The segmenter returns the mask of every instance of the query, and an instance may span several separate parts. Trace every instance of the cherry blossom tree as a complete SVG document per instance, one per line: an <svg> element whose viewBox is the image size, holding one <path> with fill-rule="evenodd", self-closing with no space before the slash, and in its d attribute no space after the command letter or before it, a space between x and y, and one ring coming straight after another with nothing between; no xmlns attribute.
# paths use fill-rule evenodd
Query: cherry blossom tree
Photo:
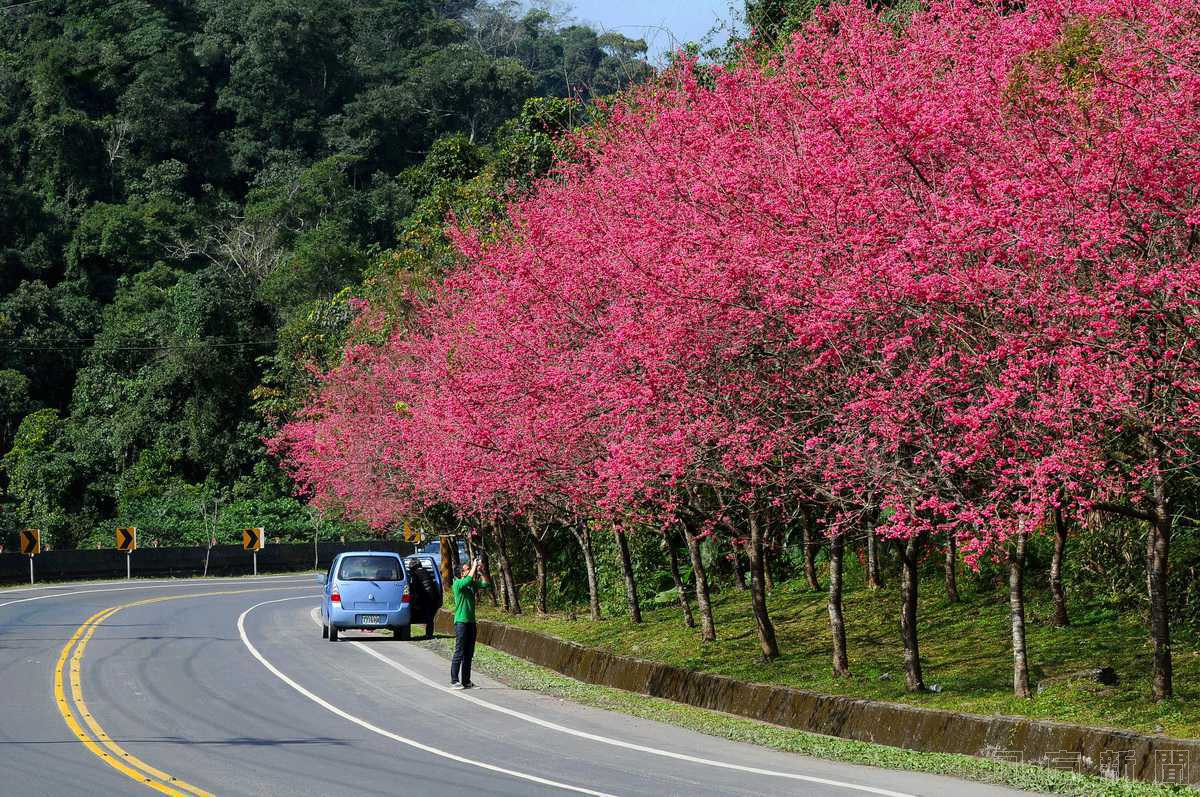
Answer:
<svg viewBox="0 0 1200 797"><path fill-rule="evenodd" d="M840 595L846 533L893 541L901 563L901 631L908 689L924 690L918 631L918 564L931 541L948 541L971 565L986 556L1009 561L1015 694L1029 695L1022 573L1028 540L1049 518L1100 510L1145 522L1155 698L1172 696L1167 577L1181 475L1194 468L1200 432L1199 114L1200 0L1031 0L1020 10L938 0L897 27L859 1L822 10L776 55L718 69L682 61L657 81L619 96L569 147L573 158L506 212L506 225L454 232L463 264L384 347L352 347L307 408L272 444L314 499L381 524L439 503L493 525L503 571L506 530L548 527L570 529L584 554L593 617L600 616L590 528L682 528L693 568L702 639L716 639L699 541L722 532L746 544L755 630L764 657L780 654L768 608L770 537L789 517L818 517L831 546L829 607L835 674L850 673Z"/></svg>

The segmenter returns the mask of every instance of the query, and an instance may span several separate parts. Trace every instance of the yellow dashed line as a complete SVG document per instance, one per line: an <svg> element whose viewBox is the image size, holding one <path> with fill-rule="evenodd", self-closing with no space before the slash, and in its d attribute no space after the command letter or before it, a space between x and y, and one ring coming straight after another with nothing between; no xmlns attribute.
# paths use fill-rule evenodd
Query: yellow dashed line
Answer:
<svg viewBox="0 0 1200 797"><path fill-rule="evenodd" d="M179 797L214 797L211 793L192 785L154 767L129 753L108 736L86 705L81 684L82 659L88 643L98 626L121 610L155 603L196 597L223 596L291 588L286 586L265 588L195 593L154 598L120 605L102 610L93 615L78 628L62 650L55 669L54 692L57 707L68 727L86 748L111 767L137 782L162 793ZM68 702L65 685L69 681L74 707ZM81 724L76 712L81 716L87 730Z"/></svg>

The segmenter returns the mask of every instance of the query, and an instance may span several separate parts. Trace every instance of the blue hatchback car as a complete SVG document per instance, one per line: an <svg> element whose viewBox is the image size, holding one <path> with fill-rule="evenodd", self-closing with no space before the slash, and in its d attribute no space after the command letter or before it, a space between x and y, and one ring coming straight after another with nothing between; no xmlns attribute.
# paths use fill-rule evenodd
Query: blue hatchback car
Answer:
<svg viewBox="0 0 1200 797"><path fill-rule="evenodd" d="M328 573L318 575L316 580L324 586L321 608L323 638L336 642L340 632L349 629L373 629L386 628L392 631L394 639L405 640L410 639L412 622L410 586L401 556L394 552L343 552L335 557Z"/></svg>

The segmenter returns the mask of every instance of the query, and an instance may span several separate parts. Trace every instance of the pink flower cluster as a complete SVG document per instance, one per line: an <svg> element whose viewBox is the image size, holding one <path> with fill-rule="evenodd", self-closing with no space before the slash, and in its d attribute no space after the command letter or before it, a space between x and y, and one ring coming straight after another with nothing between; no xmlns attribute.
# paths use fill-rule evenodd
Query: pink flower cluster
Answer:
<svg viewBox="0 0 1200 797"><path fill-rule="evenodd" d="M1200 425L1200 0L1030 0L1023 10L1006 12L974 2L934 2L899 29L859 2L820 12L780 56L715 71L686 63L618 102L577 140L576 157L509 211L511 225L498 236L460 235L464 264L385 347L350 349L309 406L273 443L300 484L319 502L384 525L439 502L474 515L520 514L536 505L576 516L625 515L670 518L689 486L716 486L778 502L819 501L846 523L865 510L881 510L886 536L955 533L968 555L979 556L1058 507L1074 512L1107 502L1142 508L1159 485L1194 464Z"/></svg>

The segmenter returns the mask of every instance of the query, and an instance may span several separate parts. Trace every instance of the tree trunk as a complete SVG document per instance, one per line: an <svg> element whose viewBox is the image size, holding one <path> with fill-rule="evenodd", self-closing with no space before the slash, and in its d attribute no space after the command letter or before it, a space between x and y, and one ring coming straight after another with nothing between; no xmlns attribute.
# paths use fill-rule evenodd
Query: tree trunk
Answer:
<svg viewBox="0 0 1200 797"><path fill-rule="evenodd" d="M903 543L897 543L897 549L902 565L902 600L901 629L904 652L906 687L910 692L921 692L925 690L920 659L917 622L918 611L919 557L922 544L919 537L913 537Z"/></svg>
<svg viewBox="0 0 1200 797"><path fill-rule="evenodd" d="M502 575L497 579L499 588L499 607L506 613L510 613L510 595L503 581Z"/></svg>
<svg viewBox="0 0 1200 797"><path fill-rule="evenodd" d="M834 677L847 677L851 674L849 670L842 599L843 556L845 547L845 539L840 534L831 539L829 569L829 595L828 610L833 641L832 664Z"/></svg>
<svg viewBox="0 0 1200 797"><path fill-rule="evenodd" d="M1147 579L1150 607L1150 627L1153 644L1153 679L1152 690L1155 702L1173 698L1173 668L1170 637L1169 590L1169 552L1172 519L1169 508L1167 490L1162 466L1163 456L1161 444L1145 433L1143 437L1143 447L1154 464L1151 480L1152 518L1147 538Z"/></svg>
<svg viewBox="0 0 1200 797"><path fill-rule="evenodd" d="M819 591L821 588L816 574L815 561L817 542L814 538L813 529L813 519L811 511L805 510L802 526L802 542L804 558L804 567L805 575L809 588L814 591Z"/></svg>
<svg viewBox="0 0 1200 797"><path fill-rule="evenodd" d="M677 553L670 539L669 533L665 529L660 532L662 537L662 545L667 552L671 573L684 618L685 626L689 628L695 628L695 620L687 596L685 587L680 573Z"/></svg>
<svg viewBox="0 0 1200 797"><path fill-rule="evenodd" d="M453 569L453 562L449 555L449 551L453 544L452 538L446 535L441 535L439 538L439 549L441 554L439 558L439 567L442 580L443 591L450 594L453 580L459 575Z"/></svg>
<svg viewBox="0 0 1200 797"><path fill-rule="evenodd" d="M1031 698L1025 632L1025 610L1023 588L1023 570L1025 559L1027 533L1022 529L1017 536L1016 542L1009 550L1009 587L1010 611L1013 651L1013 683L1014 695L1021 698Z"/></svg>
<svg viewBox="0 0 1200 797"><path fill-rule="evenodd" d="M945 585L948 601L955 604L960 600L957 588L956 570L957 566L957 541L954 533L949 533L945 553L944 571Z"/></svg>
<svg viewBox="0 0 1200 797"><path fill-rule="evenodd" d="M879 542L874 530L873 522L868 529L866 541L867 553L867 588L874 590L880 588L882 584L879 561Z"/></svg>
<svg viewBox="0 0 1200 797"><path fill-rule="evenodd" d="M547 614L547 580L546 551L544 539L545 532L539 529L531 515L526 514L526 522L535 556L536 582L537 591L536 598L536 611L541 615Z"/></svg>
<svg viewBox="0 0 1200 797"><path fill-rule="evenodd" d="M314 524L314 570L319 570L319 548L320 522L319 514Z"/></svg>
<svg viewBox="0 0 1200 797"><path fill-rule="evenodd" d="M444 538L449 542L449 547L441 547L442 559L446 558L448 553L452 575L452 579L461 576L463 563L459 560L457 541L453 536Z"/></svg>
<svg viewBox="0 0 1200 797"><path fill-rule="evenodd" d="M513 577L507 552L506 535L502 527L493 521L492 528L496 544L498 561L500 569L503 591L506 595L506 610L512 614L521 614L519 595Z"/></svg>
<svg viewBox="0 0 1200 797"><path fill-rule="evenodd" d="M598 594L597 576L590 535L590 530L585 520L573 526L571 530L581 548L584 558L586 575L589 592L589 602L591 620L601 620L601 613Z"/></svg>
<svg viewBox="0 0 1200 797"><path fill-rule="evenodd" d="M507 532L503 529L498 527L498 555L500 560L501 572L505 588L510 597L509 606L511 614L522 614L519 593L512 570L511 564L507 549Z"/></svg>
<svg viewBox="0 0 1200 797"><path fill-rule="evenodd" d="M1054 523L1055 527L1054 548L1050 567L1049 580L1053 604L1053 617L1050 624L1057 627L1066 627L1070 624L1062 578L1062 569L1066 547L1068 526L1061 509L1056 509L1054 513Z"/></svg>
<svg viewBox="0 0 1200 797"><path fill-rule="evenodd" d="M481 562L481 566L484 576L488 583L488 589L493 607L498 607L500 603L496 587L496 583L492 576L487 546L481 536L478 548L478 552Z"/></svg>
<svg viewBox="0 0 1200 797"><path fill-rule="evenodd" d="M769 660L778 658L780 654L774 628L769 616L766 600L765 567L762 531L756 512L751 509L749 513L750 533L750 542L748 550L751 579L751 594L753 611L756 623L756 628L763 657Z"/></svg>
<svg viewBox="0 0 1200 797"><path fill-rule="evenodd" d="M631 621L639 625L642 621L636 585L636 581L631 559L627 537L621 529L614 525L613 533L616 540L623 573L628 607Z"/></svg>
<svg viewBox="0 0 1200 797"><path fill-rule="evenodd" d="M739 546L731 540L732 557L735 579L735 584L738 590L744 591L748 589L744 571L740 557Z"/></svg>
<svg viewBox="0 0 1200 797"><path fill-rule="evenodd" d="M535 556L537 590L536 599L536 611L541 615L548 614L547 603L547 574L545 542L534 529L533 521L529 520L531 543Z"/></svg>
<svg viewBox="0 0 1200 797"><path fill-rule="evenodd" d="M683 523L683 531L693 569L696 597L701 620L702 637L704 641L716 641L715 625L710 598L709 586L701 555L699 542L687 523Z"/></svg>
<svg viewBox="0 0 1200 797"><path fill-rule="evenodd" d="M1151 631L1154 647L1153 696L1156 701L1173 698L1173 667L1171 651L1168 582L1169 565L1168 561L1171 530L1171 518L1160 511L1159 515L1151 525L1147 542L1148 582L1151 616Z"/></svg>

